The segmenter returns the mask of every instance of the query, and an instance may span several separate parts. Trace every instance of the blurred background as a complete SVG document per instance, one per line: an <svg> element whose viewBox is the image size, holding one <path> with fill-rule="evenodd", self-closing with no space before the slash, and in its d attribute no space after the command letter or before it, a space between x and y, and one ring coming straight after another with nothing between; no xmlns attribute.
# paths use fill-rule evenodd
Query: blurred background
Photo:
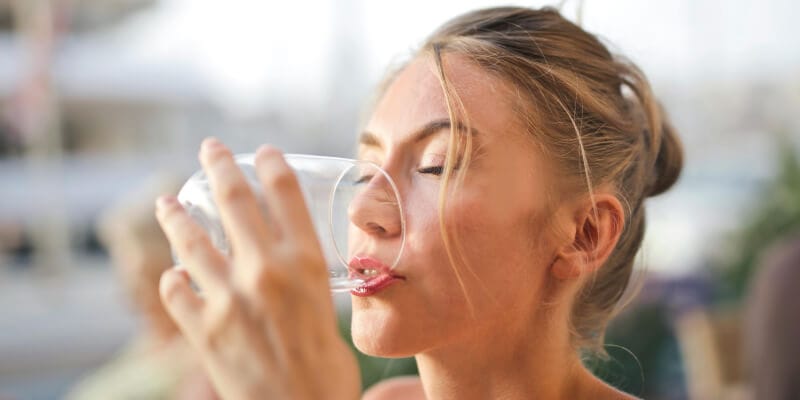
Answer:
<svg viewBox="0 0 800 400"><path fill-rule="evenodd" d="M238 152L253 151L260 143L272 143L289 152L351 157L363 107L388 66L404 57L438 25L462 11L499 4L480 0L379 2L360 0L318 0L293 2L153 0L0 0L0 398L39 399L62 398L84 375L113 359L142 328L142 319L115 272L101 229L104 211L160 174L183 177L197 168L196 153L201 139L214 134ZM675 190L648 203L649 227L636 279L642 290L612 325L608 337L610 360L587 360L610 383L649 399L748 398L753 392L753 367L744 353L753 280L773 247L800 228L800 24L800 4L794 0L596 1L502 2L530 6L552 5L643 67L686 143L686 170ZM390 362L362 357L365 386L385 376L415 370L408 360ZM785 304L786 318L800 319L796 297Z"/></svg>

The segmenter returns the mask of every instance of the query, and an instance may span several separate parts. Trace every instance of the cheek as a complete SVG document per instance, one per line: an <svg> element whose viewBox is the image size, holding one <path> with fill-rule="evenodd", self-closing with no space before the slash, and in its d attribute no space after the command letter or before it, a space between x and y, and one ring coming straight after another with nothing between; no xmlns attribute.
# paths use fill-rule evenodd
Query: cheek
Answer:
<svg viewBox="0 0 800 400"><path fill-rule="evenodd" d="M453 232L452 237L453 247L462 254L462 262L458 264L469 294L473 296L483 293L492 297L486 304L506 304L524 302L526 297L533 301L543 280L549 254L544 226L541 222L542 216L530 207L523 207L516 204L511 205L498 199L494 203L488 195L479 194L472 197L463 196L459 201L448 204L446 218L449 232Z"/></svg>
<svg viewBox="0 0 800 400"><path fill-rule="evenodd" d="M498 325L509 326L510 315L523 315L536 306L537 292L536 262L541 259L534 250L531 223L530 208L510 207L506 194L493 193L488 187L475 190L463 190L446 202L444 214L446 229L451 238L451 253L454 257L455 265L451 263L441 235L437 193L414 192L407 203L407 239L403 267L410 283L402 290L386 292L385 303L376 299L354 299L353 335L360 350L370 354L388 356L408 355L472 331L479 325L489 327Z"/></svg>
<svg viewBox="0 0 800 400"><path fill-rule="evenodd" d="M499 262L519 252L526 241L520 228L525 225L509 211L507 205L495 202L481 191L482 193L471 195L464 194L457 199L447 203L445 214L447 230L455 243L460 243L459 247L485 262L489 259L495 259ZM499 253L496 251L506 249Z"/></svg>

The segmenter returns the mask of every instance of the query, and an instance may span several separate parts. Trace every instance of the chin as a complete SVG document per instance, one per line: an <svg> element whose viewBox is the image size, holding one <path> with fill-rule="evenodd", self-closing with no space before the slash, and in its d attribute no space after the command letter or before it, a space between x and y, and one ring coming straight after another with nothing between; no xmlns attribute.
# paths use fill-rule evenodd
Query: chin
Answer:
<svg viewBox="0 0 800 400"><path fill-rule="evenodd" d="M354 303L351 326L351 331L353 342L357 349L363 353L372 356L388 358L399 358L412 356L419 352L418 339L414 336L421 331L409 323L404 323L403 318L389 310L370 307L362 308Z"/></svg>

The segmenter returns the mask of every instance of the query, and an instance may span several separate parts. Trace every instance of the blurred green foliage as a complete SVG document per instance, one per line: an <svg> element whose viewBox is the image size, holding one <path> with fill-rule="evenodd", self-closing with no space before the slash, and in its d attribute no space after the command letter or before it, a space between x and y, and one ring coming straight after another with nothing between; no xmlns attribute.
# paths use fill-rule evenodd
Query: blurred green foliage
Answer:
<svg viewBox="0 0 800 400"><path fill-rule="evenodd" d="M800 228L800 160L793 142L786 137L779 141L777 174L773 180L766 182L748 213L743 215L742 223L739 230L733 234L728 246L714 263L715 274L720 285L718 296L720 302L738 303L744 297L751 277L761 255L769 246Z"/></svg>
<svg viewBox="0 0 800 400"><path fill-rule="evenodd" d="M606 342L605 349L608 354L608 360L597 357L591 357L584 360L584 364L597 376L616 388L641 398L652 399L681 399L685 397L681 362L677 342L671 327L669 315L664 303L637 304L614 320L606 331Z"/></svg>

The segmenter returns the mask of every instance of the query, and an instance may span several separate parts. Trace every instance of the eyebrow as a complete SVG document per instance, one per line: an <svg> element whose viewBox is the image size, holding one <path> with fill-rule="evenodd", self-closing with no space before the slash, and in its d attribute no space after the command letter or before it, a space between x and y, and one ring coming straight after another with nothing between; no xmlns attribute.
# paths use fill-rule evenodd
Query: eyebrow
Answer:
<svg viewBox="0 0 800 400"><path fill-rule="evenodd" d="M451 128L451 123L449 119L437 119L427 123L413 133L409 141L414 143L418 143L435 134L442 130ZM359 141L360 145L376 147L383 147L377 135L368 131L365 131L360 134ZM457 129L462 132L467 132L474 136L478 134L477 130L473 128L469 128L465 125L459 122L457 125Z"/></svg>

